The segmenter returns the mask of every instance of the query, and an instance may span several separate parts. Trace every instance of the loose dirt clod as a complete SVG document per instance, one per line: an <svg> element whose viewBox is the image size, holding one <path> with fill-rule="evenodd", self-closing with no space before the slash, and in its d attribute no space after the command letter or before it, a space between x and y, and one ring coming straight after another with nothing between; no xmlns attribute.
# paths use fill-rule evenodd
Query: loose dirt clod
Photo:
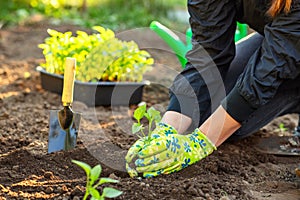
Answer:
<svg viewBox="0 0 300 200"><path fill-rule="evenodd" d="M53 179L54 177L53 173L49 171L48 171L44 173L44 177L48 179Z"/></svg>
<svg viewBox="0 0 300 200"><path fill-rule="evenodd" d="M295 169L295 171L298 177L299 176L300 178L300 167L299 167Z"/></svg>

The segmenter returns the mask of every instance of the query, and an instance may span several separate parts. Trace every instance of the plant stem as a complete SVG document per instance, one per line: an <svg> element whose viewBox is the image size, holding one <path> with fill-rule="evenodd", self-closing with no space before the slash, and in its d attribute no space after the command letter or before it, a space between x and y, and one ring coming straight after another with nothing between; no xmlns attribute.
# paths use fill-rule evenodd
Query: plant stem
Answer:
<svg viewBox="0 0 300 200"><path fill-rule="evenodd" d="M146 136L144 132L142 128L141 130L141 134L142 132L143 137L147 137Z"/></svg>
<svg viewBox="0 0 300 200"><path fill-rule="evenodd" d="M95 189L99 186L101 185L100 180L102 179L99 179L98 183L93 186Z"/></svg>
<svg viewBox="0 0 300 200"><path fill-rule="evenodd" d="M152 121L154 121L150 119L149 121L148 130L148 139L150 139L152 133L151 129L152 125Z"/></svg>
<svg viewBox="0 0 300 200"><path fill-rule="evenodd" d="M89 194L88 189L87 187L86 190L85 194L83 198L83 200L86 200Z"/></svg>
<svg viewBox="0 0 300 200"><path fill-rule="evenodd" d="M83 200L86 200L89 195L89 189L90 185L89 181L89 177L87 174L86 188L86 190L84 195Z"/></svg>
<svg viewBox="0 0 300 200"><path fill-rule="evenodd" d="M143 130L143 127L142 126L140 132L141 132L143 137L145 137L145 134ZM140 127L141 125L140 119L137 120L139 125Z"/></svg>

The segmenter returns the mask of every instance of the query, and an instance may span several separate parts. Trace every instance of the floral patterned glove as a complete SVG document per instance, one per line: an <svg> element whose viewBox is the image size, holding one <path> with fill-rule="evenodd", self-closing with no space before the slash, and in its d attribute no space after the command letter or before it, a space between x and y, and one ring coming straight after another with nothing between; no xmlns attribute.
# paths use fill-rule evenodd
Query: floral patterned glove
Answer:
<svg viewBox="0 0 300 200"><path fill-rule="evenodd" d="M206 157L213 152L216 148L214 144L197 128L194 132L188 135L171 134L169 135L160 135L144 146L138 153L138 158L135 162L137 173L143 173L143 177L151 177L156 176L162 174L169 174L180 170Z"/></svg>
<svg viewBox="0 0 300 200"><path fill-rule="evenodd" d="M154 129L150 139L148 137L144 137L136 141L131 147L128 151L128 152L125 158L126 162L126 169L128 173L131 177L135 177L138 176L138 172L134 169L129 166L133 159L137 158L138 153L142 150L143 147L147 146L150 142L151 141L156 138L160 138L162 136L167 136L171 134L177 134L177 133L176 129L169 125L162 123L158 123L157 127Z"/></svg>

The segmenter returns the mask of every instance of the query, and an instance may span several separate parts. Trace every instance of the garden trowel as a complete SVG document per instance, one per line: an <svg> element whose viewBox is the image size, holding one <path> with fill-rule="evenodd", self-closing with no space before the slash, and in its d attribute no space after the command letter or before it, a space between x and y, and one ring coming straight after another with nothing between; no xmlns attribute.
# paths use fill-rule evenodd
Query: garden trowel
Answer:
<svg viewBox="0 0 300 200"><path fill-rule="evenodd" d="M292 135L288 136L274 136L263 138L262 137L256 145L256 149L264 153L278 155L285 156L283 155L290 156L300 156L300 114L299 117L298 125L295 129L294 133Z"/></svg>
<svg viewBox="0 0 300 200"><path fill-rule="evenodd" d="M74 58L66 58L63 87L62 97L62 101L63 109L59 110L51 110L50 113L49 136L48 139L48 153L63 150L69 150L75 147L78 133L81 115L72 111L73 94L74 86L75 73L76 61Z"/></svg>

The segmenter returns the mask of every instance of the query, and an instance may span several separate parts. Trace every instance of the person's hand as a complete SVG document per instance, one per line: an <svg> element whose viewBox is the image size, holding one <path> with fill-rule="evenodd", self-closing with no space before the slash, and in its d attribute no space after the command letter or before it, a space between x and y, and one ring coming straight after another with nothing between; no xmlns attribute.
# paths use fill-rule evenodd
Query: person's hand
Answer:
<svg viewBox="0 0 300 200"><path fill-rule="evenodd" d="M157 127L153 130L151 137L152 138L145 137L141 138L134 143L129 149L125 158L126 162L126 169L130 177L134 177L138 176L138 173L134 168L130 167L130 163L135 159L136 159L138 154L146 145L150 143L151 140L156 139L162 136L167 136L171 134L177 134L177 133L176 129L169 125L162 123L158 123Z"/></svg>
<svg viewBox="0 0 300 200"><path fill-rule="evenodd" d="M161 136L151 141L142 148L138 153L138 158L135 162L137 173L143 173L143 177L151 177L156 176L162 174L169 174L180 170L206 157L213 152L216 148L214 144L197 128L194 132L188 135L184 135L174 134L169 135Z"/></svg>

